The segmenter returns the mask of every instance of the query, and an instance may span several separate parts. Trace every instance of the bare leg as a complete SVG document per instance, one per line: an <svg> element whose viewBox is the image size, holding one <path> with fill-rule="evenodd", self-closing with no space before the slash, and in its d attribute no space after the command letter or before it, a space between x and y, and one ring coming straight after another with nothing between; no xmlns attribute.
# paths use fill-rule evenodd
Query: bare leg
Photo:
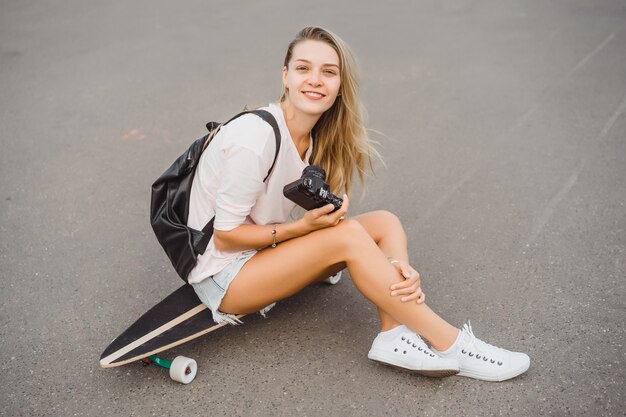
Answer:
<svg viewBox="0 0 626 417"><path fill-rule="evenodd" d="M318 279L328 268L345 262L355 285L362 294L398 322L402 323L425 338L438 350L446 350L455 340L459 331L434 313L426 304L402 303L399 298L390 296L389 286L399 281L398 273L361 224L353 219L347 219L340 222L337 226L319 230L304 236L281 243L278 247L261 251L248 261L231 284L220 306L220 311L237 314L254 312L274 302L291 296Z"/></svg>
<svg viewBox="0 0 626 417"><path fill-rule="evenodd" d="M393 214L387 211L374 211L352 217L359 222L378 246L381 251L386 255L398 260L408 262L407 239L405 232L399 219ZM377 306L377 308L381 323L381 331L386 331L396 327L401 324L395 320L386 312ZM398 280L402 282L403 278L398 273Z"/></svg>
<svg viewBox="0 0 626 417"><path fill-rule="evenodd" d="M361 224L383 253L396 259L408 262L407 243L406 235L399 219L393 214L387 211L380 211L369 212L352 217ZM396 321L388 314L379 307L377 308L381 324L381 331L387 331L402 324ZM333 266L324 271L318 280L321 281L345 268L345 263L341 263ZM402 281L404 278L398 274L398 281Z"/></svg>

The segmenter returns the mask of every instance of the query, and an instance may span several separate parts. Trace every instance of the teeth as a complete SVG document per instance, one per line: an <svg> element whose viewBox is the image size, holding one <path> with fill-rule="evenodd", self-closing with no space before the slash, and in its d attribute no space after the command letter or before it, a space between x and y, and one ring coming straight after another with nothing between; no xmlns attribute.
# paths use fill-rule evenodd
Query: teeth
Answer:
<svg viewBox="0 0 626 417"><path fill-rule="evenodd" d="M313 92L304 92L304 94L311 97L318 98L323 97L323 95L319 93Z"/></svg>

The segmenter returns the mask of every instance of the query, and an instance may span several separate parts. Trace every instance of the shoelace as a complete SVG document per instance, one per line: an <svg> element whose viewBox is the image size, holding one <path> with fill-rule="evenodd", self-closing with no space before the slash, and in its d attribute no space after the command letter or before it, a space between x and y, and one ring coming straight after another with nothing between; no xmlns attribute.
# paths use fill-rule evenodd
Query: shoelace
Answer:
<svg viewBox="0 0 626 417"><path fill-rule="evenodd" d="M428 350L428 349L421 338L414 334L410 336L418 337L417 344L412 342L409 335L405 334L402 334L401 339L401 340L406 342L411 347L415 349L416 348L420 351L434 358L435 354Z"/></svg>
<svg viewBox="0 0 626 417"><path fill-rule="evenodd" d="M496 363L502 367L504 354L505 350L487 343L481 340L476 338L472 331L470 322L468 321L463 327L462 331L469 335L470 339L466 346L461 350L462 354L466 354L471 357L475 357L478 361L481 359L486 362Z"/></svg>

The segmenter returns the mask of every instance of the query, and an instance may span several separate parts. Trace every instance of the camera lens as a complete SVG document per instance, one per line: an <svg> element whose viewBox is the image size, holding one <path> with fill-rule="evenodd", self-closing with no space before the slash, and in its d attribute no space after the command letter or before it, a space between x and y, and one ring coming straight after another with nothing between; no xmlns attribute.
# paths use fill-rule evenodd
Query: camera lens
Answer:
<svg viewBox="0 0 626 417"><path fill-rule="evenodd" d="M323 181L325 181L326 175L325 170L322 168L318 166L311 165L304 168L303 172L302 177L315 177L319 178Z"/></svg>

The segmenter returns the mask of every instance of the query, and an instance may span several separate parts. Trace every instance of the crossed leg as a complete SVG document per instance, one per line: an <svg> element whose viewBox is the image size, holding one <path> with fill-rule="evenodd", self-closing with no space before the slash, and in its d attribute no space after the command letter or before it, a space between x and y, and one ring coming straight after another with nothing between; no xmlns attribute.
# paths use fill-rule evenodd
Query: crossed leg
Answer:
<svg viewBox="0 0 626 417"><path fill-rule="evenodd" d="M277 247L262 250L247 262L232 282L220 306L220 310L227 313L239 314L254 312L274 302L291 296L310 284L320 280L346 266L357 289L378 308L383 326L393 327L398 323L402 323L428 340L436 350L444 350L451 346L459 331L433 312L425 303L419 304L414 302L402 303L399 297L391 297L389 287L403 279L388 261L387 255L406 260L406 238L403 229L388 225L398 220L389 213L383 214L368 213L341 221L337 226L319 230L298 238L281 243Z"/></svg>

